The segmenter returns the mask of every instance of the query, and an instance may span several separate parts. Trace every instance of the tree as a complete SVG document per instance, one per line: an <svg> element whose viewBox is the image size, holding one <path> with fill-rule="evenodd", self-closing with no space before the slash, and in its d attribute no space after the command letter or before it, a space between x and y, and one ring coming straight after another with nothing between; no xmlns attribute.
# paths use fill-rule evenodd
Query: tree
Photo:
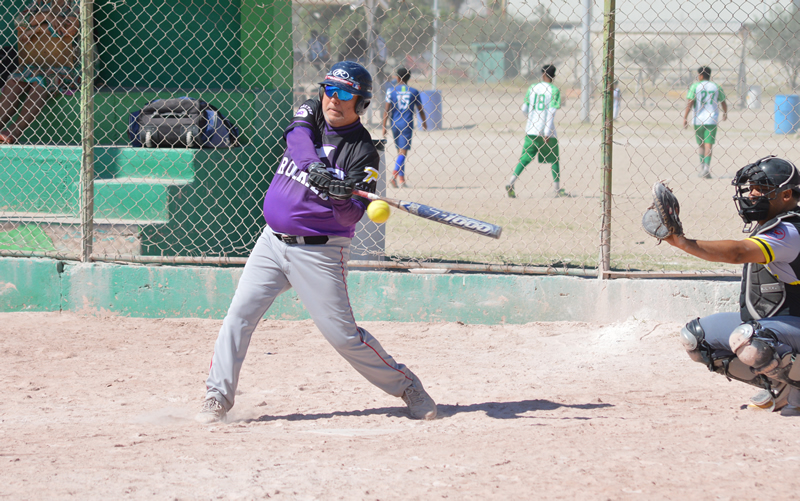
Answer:
<svg viewBox="0 0 800 501"><path fill-rule="evenodd" d="M663 69L673 62L682 58L685 54L685 49L679 45L672 45L662 41L641 41L625 49L622 60L628 62L633 63L639 66L645 74L648 79L655 84Z"/></svg>
<svg viewBox="0 0 800 501"><path fill-rule="evenodd" d="M798 75L800 71L800 9L793 3L788 9L777 10L773 8L767 13L763 19L757 22L752 31L752 39L754 44L751 50L751 55L757 59L778 61L788 73L789 81L792 91L798 91Z"/></svg>
<svg viewBox="0 0 800 501"><path fill-rule="evenodd" d="M412 3L404 0L388 0L389 9L385 10L379 3L375 10L375 26L385 41L390 55L401 58L407 55L417 55L427 51L433 36L433 12L429 1ZM297 28L295 45L308 38L308 34L312 28L330 37L331 50L335 58L342 45L353 29L357 28L367 37L367 27L364 3L355 2L351 5L305 3L295 6ZM459 6L462 0L451 0L441 7L446 9L448 5Z"/></svg>
<svg viewBox="0 0 800 501"><path fill-rule="evenodd" d="M478 43L518 43L526 54L530 56L530 61L537 65L543 62L555 62L563 48L561 43L557 41L551 29L554 19L543 5L538 5L534 11L535 17L523 20L496 12L485 17L479 16L461 17L454 14L446 22L443 44L456 45ZM497 6L500 2L495 2L492 6Z"/></svg>
<svg viewBox="0 0 800 501"><path fill-rule="evenodd" d="M662 41L640 41L624 50L622 61L637 64L640 69L640 73L637 78L640 95L640 103L644 106L647 102L648 97L645 93L644 86L644 82L647 78L655 85L663 69L673 62L682 58L685 54L685 49L680 45L672 45Z"/></svg>
<svg viewBox="0 0 800 501"><path fill-rule="evenodd" d="M386 41L387 49L392 56L401 59L408 55L419 55L428 50L433 38L433 24L434 16L431 6L426 2L418 2L412 3L399 0L390 0L390 11L384 13L378 18L381 25L381 34Z"/></svg>

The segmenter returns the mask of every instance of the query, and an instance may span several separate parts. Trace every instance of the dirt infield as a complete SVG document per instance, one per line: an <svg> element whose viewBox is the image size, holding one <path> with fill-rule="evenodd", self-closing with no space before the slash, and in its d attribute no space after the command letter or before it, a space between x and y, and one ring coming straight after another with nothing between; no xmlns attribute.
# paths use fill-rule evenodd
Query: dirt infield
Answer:
<svg viewBox="0 0 800 501"><path fill-rule="evenodd" d="M431 422L410 421L401 402L369 385L330 348L311 322L264 322L256 331L242 375L238 400L229 425L201 426L191 420L204 394L203 384L220 320L162 320L37 313L0 314L0 383L4 389L0 405L0 479L4 485L0 498L23 499L477 499L791 499L800 487L799 418L741 410L752 389L707 372L684 355L677 338L678 325L627 320L613 325L574 323L480 326L451 323L365 323L391 353L418 373L440 406L440 418Z"/></svg>

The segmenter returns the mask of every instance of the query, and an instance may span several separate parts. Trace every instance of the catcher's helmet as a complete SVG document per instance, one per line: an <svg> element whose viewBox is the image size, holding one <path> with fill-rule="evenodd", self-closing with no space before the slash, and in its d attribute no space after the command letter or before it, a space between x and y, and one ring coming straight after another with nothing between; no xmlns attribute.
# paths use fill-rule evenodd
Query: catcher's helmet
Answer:
<svg viewBox="0 0 800 501"><path fill-rule="evenodd" d="M735 174L732 184L735 188L735 194L733 198L739 214L745 223L749 223L765 219L769 210L770 200L775 199L778 193L788 189L793 190L796 196L800 196L800 172L795 165L787 160L771 155L760 159L742 168ZM761 196L750 199L750 186L766 187Z"/></svg>
<svg viewBox="0 0 800 501"><path fill-rule="evenodd" d="M324 86L328 85L335 86L343 90L350 92L359 97L355 110L357 114L363 115L370 102L372 95L372 78L368 70L358 63L350 61L344 61L334 64L326 75L325 79L319 83L320 87L320 100L324 91Z"/></svg>

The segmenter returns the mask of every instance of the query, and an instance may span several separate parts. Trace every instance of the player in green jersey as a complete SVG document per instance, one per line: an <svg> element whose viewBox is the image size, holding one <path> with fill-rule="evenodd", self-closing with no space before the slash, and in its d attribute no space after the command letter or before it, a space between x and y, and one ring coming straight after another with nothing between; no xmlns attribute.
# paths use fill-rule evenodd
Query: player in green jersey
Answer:
<svg viewBox="0 0 800 501"><path fill-rule="evenodd" d="M566 197L570 196L560 185L559 149L554 120L556 111L560 108L561 101L559 89L552 83L556 72L555 65L544 65L542 69L542 81L530 86L526 94L522 110L527 115L526 132L521 157L505 189L510 198L516 198L514 184L518 177L527 165L536 157L540 163L550 163L554 187L554 197Z"/></svg>
<svg viewBox="0 0 800 501"><path fill-rule="evenodd" d="M698 81L691 86L687 95L687 104L683 117L683 127L688 128L688 114L694 108L694 123L696 141L699 146L700 168L699 176L708 179L712 177L710 173L710 165L713 145L715 141L719 119L719 110L720 106L723 112L721 121L727 120L727 110L726 97L722 88L710 80L711 69L706 66L698 68Z"/></svg>

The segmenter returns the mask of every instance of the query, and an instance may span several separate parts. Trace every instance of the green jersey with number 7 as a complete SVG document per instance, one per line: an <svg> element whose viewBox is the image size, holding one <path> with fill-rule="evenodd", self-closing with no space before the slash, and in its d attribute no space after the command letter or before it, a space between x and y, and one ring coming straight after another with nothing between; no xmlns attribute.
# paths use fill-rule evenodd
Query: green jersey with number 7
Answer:
<svg viewBox="0 0 800 501"><path fill-rule="evenodd" d="M717 125L719 121L719 103L725 101L726 97L722 88L714 82L707 80L701 80L693 83L687 95L687 100L694 100L694 121L693 125L697 126L702 125Z"/></svg>

